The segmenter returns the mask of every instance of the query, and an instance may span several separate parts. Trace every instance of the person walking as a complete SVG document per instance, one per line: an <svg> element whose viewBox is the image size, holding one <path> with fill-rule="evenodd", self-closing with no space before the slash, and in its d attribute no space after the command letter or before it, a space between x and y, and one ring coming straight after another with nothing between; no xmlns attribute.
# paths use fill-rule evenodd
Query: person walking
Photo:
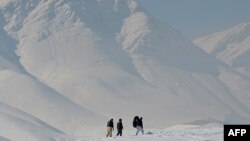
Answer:
<svg viewBox="0 0 250 141"><path fill-rule="evenodd" d="M118 130L117 136L120 136L118 135L122 136L122 132L123 128L122 119L119 119L118 123L117 124L117 132Z"/></svg>
<svg viewBox="0 0 250 141"><path fill-rule="evenodd" d="M143 123L142 119L144 118L140 117L141 118L137 119L136 127L137 131L136 134L137 136L140 131L143 135L144 133L143 127Z"/></svg>
<svg viewBox="0 0 250 141"><path fill-rule="evenodd" d="M107 133L106 137L112 137L112 131L114 130L113 119L112 118L108 121L107 126Z"/></svg>

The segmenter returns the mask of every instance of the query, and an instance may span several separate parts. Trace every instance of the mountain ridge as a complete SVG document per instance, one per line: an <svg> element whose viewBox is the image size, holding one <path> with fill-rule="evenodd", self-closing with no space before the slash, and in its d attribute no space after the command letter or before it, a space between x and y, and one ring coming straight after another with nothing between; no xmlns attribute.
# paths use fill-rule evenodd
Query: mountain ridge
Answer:
<svg viewBox="0 0 250 141"><path fill-rule="evenodd" d="M245 75L250 76L249 69L250 64L248 62L249 55L250 49L248 45L250 41L250 24L249 22L245 22L236 26L225 31L223 31L194 40L194 44L195 43L203 49L214 56L226 63L235 69L239 72Z"/></svg>

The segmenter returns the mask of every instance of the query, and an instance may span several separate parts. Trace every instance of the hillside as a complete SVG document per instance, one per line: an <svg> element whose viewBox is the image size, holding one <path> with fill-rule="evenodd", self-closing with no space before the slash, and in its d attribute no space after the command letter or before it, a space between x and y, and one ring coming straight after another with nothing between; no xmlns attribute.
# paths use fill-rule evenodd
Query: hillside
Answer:
<svg viewBox="0 0 250 141"><path fill-rule="evenodd" d="M71 137L56 129L50 126L36 118L29 115L13 108L5 104L1 103L0 104L0 125L1 123L0 132L0 139L1 141L20 140L34 140L32 141L41 140L58 140L65 141L70 139L73 140L73 137Z"/></svg>
<svg viewBox="0 0 250 141"><path fill-rule="evenodd" d="M213 56L224 62L241 75L241 78L237 76L231 76L232 79L233 77L233 82L228 82L227 80L223 81L228 84L231 83L230 86L238 98L239 97L243 97L242 102L248 104L246 105L250 105L250 98L248 93L249 89L249 81L248 83L250 76L250 65L249 61L250 57L250 49L249 45L250 41L250 23L242 23L232 28L203 37L194 40L194 43L201 48ZM238 81L243 82L241 81L247 82L242 85L243 84ZM229 75L228 78L230 77Z"/></svg>

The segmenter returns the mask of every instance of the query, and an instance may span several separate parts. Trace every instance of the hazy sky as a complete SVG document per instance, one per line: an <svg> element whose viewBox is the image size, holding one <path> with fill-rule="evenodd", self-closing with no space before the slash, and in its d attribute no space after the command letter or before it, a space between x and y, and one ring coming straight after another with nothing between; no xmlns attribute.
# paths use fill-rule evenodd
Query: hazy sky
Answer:
<svg viewBox="0 0 250 141"><path fill-rule="evenodd" d="M187 37L191 39L201 36L207 35L217 31L221 31L234 26L240 23L250 21L250 0L138 0L150 14L164 21L178 29Z"/></svg>

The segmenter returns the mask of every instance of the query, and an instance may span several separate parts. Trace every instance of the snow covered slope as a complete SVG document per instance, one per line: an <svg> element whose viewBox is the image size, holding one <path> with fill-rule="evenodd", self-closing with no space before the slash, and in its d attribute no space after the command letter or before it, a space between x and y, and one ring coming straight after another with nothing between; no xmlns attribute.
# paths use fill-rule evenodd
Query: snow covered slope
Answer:
<svg viewBox="0 0 250 141"><path fill-rule="evenodd" d="M21 63L16 63L14 62L18 62L18 58L16 54L15 53L16 45L16 41L12 39L12 38L7 35L3 28L3 26L2 24L4 23L1 17L0 18L0 69L10 69L16 71L20 71L22 70L20 64ZM17 65L14 65L15 64Z"/></svg>
<svg viewBox="0 0 250 141"><path fill-rule="evenodd" d="M1 40L1 44L6 45L0 50L10 53L13 59L8 58L5 53L0 54L3 63L4 69L0 71L0 98L4 103L21 110L68 134L81 135L102 134L96 130L105 130L106 118L104 122L103 117L123 118L124 123L129 129L134 115L143 115L145 120L145 127L154 128L166 128L166 126L206 118L212 118L229 123L249 123L250 107L241 94L249 90L250 80L246 79L220 61L205 52L183 37L179 31L149 15L135 0L28 0L1 0L0 4L2 25L1 36L10 40ZM239 85L234 87L235 80ZM14 45L10 49L8 45ZM16 42L9 42L11 40Z"/></svg>
<svg viewBox="0 0 250 141"><path fill-rule="evenodd" d="M231 89L242 102L248 104L246 105L250 105L250 97L248 93L249 89L250 65L250 45L249 47L250 41L250 23L242 23L230 29L210 35L194 40L194 43L207 52L215 57L219 59L227 64L235 70L243 75L242 77L228 73L230 71L226 71L224 74L223 72L225 80L224 78L223 80L227 86L228 84Z"/></svg>
<svg viewBox="0 0 250 141"><path fill-rule="evenodd" d="M63 132L70 133L74 132L76 134L80 134L87 129L91 128L101 120L101 116L96 115L93 113L74 103L62 95L51 89L47 87L30 77L11 71L6 70L0 72L1 92L0 99L13 107L17 108L34 116L63 131ZM64 124L67 122L69 124ZM85 124L88 123L88 126Z"/></svg>
<svg viewBox="0 0 250 141"><path fill-rule="evenodd" d="M18 141L25 141L23 140L32 141L58 140L65 141L70 139L73 140L73 137L71 137L56 129L39 120L38 119L20 111L0 102L0 125L1 123L0 130L0 140L3 141L9 141L13 140Z"/></svg>
<svg viewBox="0 0 250 141"><path fill-rule="evenodd" d="M82 135L84 131L84 133L89 134L86 129L96 129L104 118L102 116L92 112L76 104L43 83L39 81L33 76L26 72L26 71L20 63L18 57L15 52L17 47L16 44L18 41L8 35L6 31L1 26L0 33L0 90L0 101L4 102L13 107L31 115L60 130L66 133ZM17 128L23 129L22 128L21 124L17 124ZM1 18L1 24L4 24L2 17Z"/></svg>
<svg viewBox="0 0 250 141"><path fill-rule="evenodd" d="M249 76L250 76L250 45L249 47L250 41L250 24L249 22L247 23L243 23L225 31L220 32L197 39L193 42L195 43L203 49L212 55L218 58L231 66L240 72Z"/></svg>

